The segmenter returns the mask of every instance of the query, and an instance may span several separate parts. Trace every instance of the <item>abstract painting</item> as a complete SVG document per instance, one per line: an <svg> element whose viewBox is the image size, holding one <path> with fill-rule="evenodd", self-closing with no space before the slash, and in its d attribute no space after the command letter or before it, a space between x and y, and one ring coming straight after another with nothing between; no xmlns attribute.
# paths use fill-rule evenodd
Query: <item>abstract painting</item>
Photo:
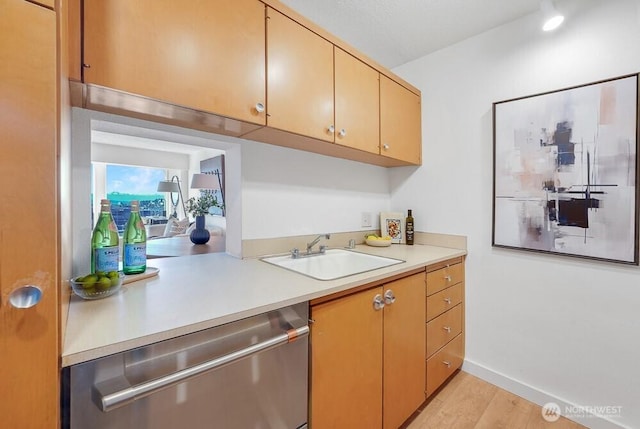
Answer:
<svg viewBox="0 0 640 429"><path fill-rule="evenodd" d="M627 76L551 92L493 103L494 152L493 246L551 253L633 264L638 264L638 79L638 74Z"/></svg>

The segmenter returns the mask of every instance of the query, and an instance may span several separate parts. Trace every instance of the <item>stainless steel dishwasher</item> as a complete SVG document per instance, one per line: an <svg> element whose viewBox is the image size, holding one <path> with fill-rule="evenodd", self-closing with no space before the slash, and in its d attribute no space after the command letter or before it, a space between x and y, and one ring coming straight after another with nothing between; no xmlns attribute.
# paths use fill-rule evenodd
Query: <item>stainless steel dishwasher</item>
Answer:
<svg viewBox="0 0 640 429"><path fill-rule="evenodd" d="M308 363L308 303L301 303L224 325L72 366L63 373L63 427L74 429L125 429L129 428L172 429L222 428L227 429L294 429L307 428Z"/></svg>

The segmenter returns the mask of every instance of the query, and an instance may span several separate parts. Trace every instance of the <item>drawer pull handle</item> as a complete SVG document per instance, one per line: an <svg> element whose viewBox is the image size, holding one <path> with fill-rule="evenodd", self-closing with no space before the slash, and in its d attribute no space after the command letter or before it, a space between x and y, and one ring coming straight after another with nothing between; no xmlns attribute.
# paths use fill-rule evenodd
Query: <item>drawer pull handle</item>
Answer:
<svg viewBox="0 0 640 429"><path fill-rule="evenodd" d="M449 282L453 281L452 280L451 275L448 275L444 277L446 281L447 280Z"/></svg>
<svg viewBox="0 0 640 429"><path fill-rule="evenodd" d="M444 302L447 304L451 304L451 302L452 302L450 298L444 298Z"/></svg>
<svg viewBox="0 0 640 429"><path fill-rule="evenodd" d="M94 386L96 390L94 400L101 411L107 412L153 394L168 387L174 386L185 381L248 357L253 356L264 351L273 349L309 335L309 327L305 325L298 328L293 328L276 336L263 341L201 363L164 376L133 385L123 386L122 390L111 391L111 384L107 381L102 390L100 385Z"/></svg>
<svg viewBox="0 0 640 429"><path fill-rule="evenodd" d="M447 366L447 368L450 368L451 366L451 362L447 361L443 361L443 364Z"/></svg>
<svg viewBox="0 0 640 429"><path fill-rule="evenodd" d="M442 328L448 333L451 333L451 327L446 326Z"/></svg>

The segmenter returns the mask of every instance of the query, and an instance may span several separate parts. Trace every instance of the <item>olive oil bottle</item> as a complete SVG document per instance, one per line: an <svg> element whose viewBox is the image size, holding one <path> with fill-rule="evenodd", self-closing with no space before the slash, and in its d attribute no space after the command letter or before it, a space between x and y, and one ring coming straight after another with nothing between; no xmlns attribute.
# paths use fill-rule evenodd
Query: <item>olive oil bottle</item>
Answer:
<svg viewBox="0 0 640 429"><path fill-rule="evenodd" d="M119 265L119 238L117 228L111 213L111 205L110 201L106 199L101 199L101 211L93 231L91 241L91 273L118 271Z"/></svg>
<svg viewBox="0 0 640 429"><path fill-rule="evenodd" d="M131 210L124 232L123 238L124 246L123 269L124 274L137 274L144 273L146 269L146 231L139 212L139 202L135 200L131 202Z"/></svg>
<svg viewBox="0 0 640 429"><path fill-rule="evenodd" d="M414 219L412 215L412 211L410 208L408 211L408 216L406 217L405 226L406 244L409 245L413 245L414 243Z"/></svg>

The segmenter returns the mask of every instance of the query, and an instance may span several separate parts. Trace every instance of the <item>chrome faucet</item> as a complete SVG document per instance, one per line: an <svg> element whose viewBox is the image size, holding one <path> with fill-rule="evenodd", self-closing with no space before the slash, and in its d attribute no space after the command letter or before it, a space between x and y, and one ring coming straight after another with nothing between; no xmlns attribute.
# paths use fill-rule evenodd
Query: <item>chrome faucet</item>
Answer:
<svg viewBox="0 0 640 429"><path fill-rule="evenodd" d="M311 251L314 245L318 243L323 237L326 239L330 239L330 234L326 233L328 234L322 234L316 237L312 242L308 243L307 244L307 254L311 254L312 252ZM326 246L320 246L320 253L324 253Z"/></svg>
<svg viewBox="0 0 640 429"><path fill-rule="evenodd" d="M313 253L312 250L313 246L319 242L323 237L330 240L330 234L321 234L315 238L311 243L307 243L307 248L306 253L301 253L298 248L295 248L290 251L292 259L303 257L324 254L326 250L327 246L323 245L319 246L319 250Z"/></svg>

